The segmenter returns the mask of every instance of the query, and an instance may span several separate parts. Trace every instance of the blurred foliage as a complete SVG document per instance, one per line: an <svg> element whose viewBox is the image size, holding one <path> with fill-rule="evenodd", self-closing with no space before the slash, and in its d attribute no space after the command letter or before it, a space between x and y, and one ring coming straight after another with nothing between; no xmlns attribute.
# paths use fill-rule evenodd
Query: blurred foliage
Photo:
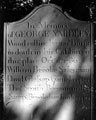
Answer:
<svg viewBox="0 0 96 120"><path fill-rule="evenodd" d="M28 11L29 13L33 8L33 0L2 0L1 4L0 2L0 7L1 15L3 15L3 20L8 22L9 21L13 21L23 18L27 13L28 15Z"/></svg>
<svg viewBox="0 0 96 120"><path fill-rule="evenodd" d="M91 19L93 19L96 20L96 8L95 1L93 0L1 0L0 5L0 12L4 14L3 15L4 21L15 21L22 18L28 14L30 12L37 6L41 4L47 3L51 3L56 4L62 8L63 10L68 12L69 14L77 19L82 20L87 20L87 21ZM90 14L92 14L92 18L91 18ZM92 10L92 13L91 12Z"/></svg>

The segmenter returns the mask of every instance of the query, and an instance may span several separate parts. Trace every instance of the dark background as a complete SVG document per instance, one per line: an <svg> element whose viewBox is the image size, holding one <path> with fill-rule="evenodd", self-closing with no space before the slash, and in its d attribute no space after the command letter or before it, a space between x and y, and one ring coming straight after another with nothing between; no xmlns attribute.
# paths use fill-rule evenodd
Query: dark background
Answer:
<svg viewBox="0 0 96 120"><path fill-rule="evenodd" d="M23 18L29 13L36 7L42 4L49 3L47 2L52 3L55 4L61 7L63 11L68 13L68 14L76 19L84 21L87 21L94 22L94 32L95 30L93 37L94 39L94 44L96 39L95 31L96 32L96 23L95 25L96 17L96 1L94 0L46 0L42 1L44 0L1 0L0 3L0 120L5 120L2 116L3 115L7 114L7 112L8 111L4 110L3 103L3 85L3 38L4 22L11 22L19 20ZM94 80L94 89L96 84ZM95 64L95 56L94 58L94 66ZM96 109L94 106L94 111ZM94 45L94 50L95 48L95 44ZM7 119L7 120L11 120L9 119L11 118ZM79 120L83 120L82 118ZM96 54L95 51L94 54ZM79 116L78 116L79 118L81 117ZM94 77L95 79L95 74ZM93 119L95 120L95 118ZM95 91L94 92L95 94ZM94 97L95 99L95 96ZM11 117L12 119L12 116Z"/></svg>

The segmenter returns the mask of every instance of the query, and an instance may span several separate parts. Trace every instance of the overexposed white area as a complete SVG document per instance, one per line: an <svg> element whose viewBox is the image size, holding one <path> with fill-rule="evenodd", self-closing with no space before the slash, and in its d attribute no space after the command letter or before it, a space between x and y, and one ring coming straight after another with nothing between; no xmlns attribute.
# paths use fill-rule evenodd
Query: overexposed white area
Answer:
<svg viewBox="0 0 96 120"><path fill-rule="evenodd" d="M60 110L55 119L56 120L74 120L74 116L75 106L74 102L75 102L73 98L70 99L65 101L62 106Z"/></svg>
<svg viewBox="0 0 96 120"><path fill-rule="evenodd" d="M54 92L56 92L52 90L52 89L47 89L48 85L50 85L51 88L53 87L52 85L53 83L51 79L52 76L56 76L55 74L57 73L45 72L37 72L36 74L35 72L32 78L32 80L30 80L30 82L26 84L26 88L28 89L25 89L24 87L23 92L21 96L25 96L25 98L24 99L20 98L22 99L19 98L15 100L14 104L11 104L10 107L12 107L13 110L20 116L21 120L27 120L28 117L30 113L36 106L37 105L42 101L44 100L42 99L50 93ZM44 46L47 51L50 48L51 51L53 51L52 57L49 56L51 55L45 54L41 54L39 58L38 59L39 62L37 64L38 68L42 69L46 69L53 65L53 62L47 63L49 62L43 63L41 60L42 57L46 57L48 60L52 59L55 63L55 61L58 56L55 51L55 50L59 43L57 44L53 44L49 41L48 41L45 46ZM61 36L59 36L51 38L51 41L55 43L55 41L61 41ZM55 87L58 87L58 84L55 84ZM43 49L45 48L42 48L41 53L43 53ZM35 76L39 76L40 79L35 79L37 78L39 78ZM38 88L38 90L37 90L33 88ZM15 92L14 95L15 96L16 96ZM29 99L28 97L29 94ZM27 99L26 97L27 95Z"/></svg>
<svg viewBox="0 0 96 120"><path fill-rule="evenodd" d="M61 86L60 85L59 83L55 81L55 83L53 86L53 81L51 79L52 75L54 77L56 77L57 73L47 72L40 72L38 73L34 73L32 80L28 84L27 82L26 88L28 88L29 89L24 89L22 95L20 96L27 96L27 98L23 99L16 99L10 106L17 114L20 118L20 120L27 120L27 119L32 112L36 106L37 105L41 103L45 99L42 97L46 97L50 94L59 94L59 92L55 91L51 88L57 87ZM74 100L72 99L65 101L55 119L56 120L73 120L74 116L74 108L75 110ZM77 73L76 70L80 68L79 67L81 62L81 56L76 54L77 55L69 55L68 59L69 60L65 62L64 67L65 67L67 71L65 75L68 77L69 76L71 76L71 78L76 78ZM47 62L45 63L41 62L41 60L42 56L47 58L49 60L50 58L51 57L46 54L41 54L41 56L39 58L38 66L43 69L44 68L48 69L47 68L53 65L53 62ZM49 41L44 47L46 48L46 50L50 48L50 50L54 51L52 54L52 58L55 62L55 60L58 56L55 51L56 47L58 46L56 44L52 44L52 46ZM58 98L56 99L48 98L50 99L46 99L45 105L44 105L46 109L49 108L50 108L56 104L57 101L58 103ZM82 65L82 69L90 69L90 61L87 59ZM52 41L57 41L58 39L62 39L59 37L55 38L53 37ZM51 89L48 89L48 84L49 86ZM38 88L38 90L37 90L33 88ZM73 70L74 70L74 72L70 71ZM28 93L29 95L29 100L28 97ZM16 96L15 92L14 95L15 96ZM84 74L85 76L87 75L85 74ZM43 49L42 47L42 49L41 52ZM35 77L38 76L40 77ZM35 79L38 78L37 80Z"/></svg>

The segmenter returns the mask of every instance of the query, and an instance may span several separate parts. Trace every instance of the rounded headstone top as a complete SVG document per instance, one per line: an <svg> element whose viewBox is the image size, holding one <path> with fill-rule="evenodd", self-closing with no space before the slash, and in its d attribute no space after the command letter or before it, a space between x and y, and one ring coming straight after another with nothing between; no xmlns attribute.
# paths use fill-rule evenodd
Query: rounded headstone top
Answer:
<svg viewBox="0 0 96 120"><path fill-rule="evenodd" d="M33 16L38 16L40 18L43 16L47 16L45 15L49 14L53 16L56 15L57 17L57 14L62 16L59 17L64 17L68 19L69 19L69 21L80 23L85 23L83 24L88 23L90 22L88 21L84 21L78 20L71 16L66 12L63 12L62 8L60 6L53 4L43 4L39 6L32 10L32 12L31 12L26 16L22 19L14 22L10 22L12 23L19 24L29 20L29 19L33 19L35 17Z"/></svg>

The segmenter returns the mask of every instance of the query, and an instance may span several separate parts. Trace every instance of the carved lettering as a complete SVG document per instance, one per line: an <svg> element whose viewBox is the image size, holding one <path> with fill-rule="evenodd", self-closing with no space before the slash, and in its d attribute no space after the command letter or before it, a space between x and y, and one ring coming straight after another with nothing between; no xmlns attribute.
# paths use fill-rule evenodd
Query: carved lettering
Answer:
<svg viewBox="0 0 96 120"><path fill-rule="evenodd" d="M90 67L91 47L90 29L90 24L88 23L77 22L73 20L60 11L56 7L48 5L43 5L43 6L35 10L31 17L27 17L19 22L15 22L7 24L5 24L5 31L4 52L5 50L4 57L4 67L5 65L4 72L4 77L5 82L4 89L5 93L4 98L6 104L10 105L12 103L9 101L13 101L13 105L15 105L14 101L17 102L16 108L17 112L24 110L20 108L26 107L24 109L26 112L31 103L33 108L35 102L39 103L43 100L44 102L52 98L52 100L57 100L56 102L60 100L63 102L70 96L70 98L78 94L78 92L82 94L85 90L83 86L91 83L89 77L91 73ZM78 99L82 100L83 99L82 95ZM48 8L48 11L45 10L44 7ZM89 92L86 96L90 96ZM24 114L22 111L22 117Z"/></svg>

